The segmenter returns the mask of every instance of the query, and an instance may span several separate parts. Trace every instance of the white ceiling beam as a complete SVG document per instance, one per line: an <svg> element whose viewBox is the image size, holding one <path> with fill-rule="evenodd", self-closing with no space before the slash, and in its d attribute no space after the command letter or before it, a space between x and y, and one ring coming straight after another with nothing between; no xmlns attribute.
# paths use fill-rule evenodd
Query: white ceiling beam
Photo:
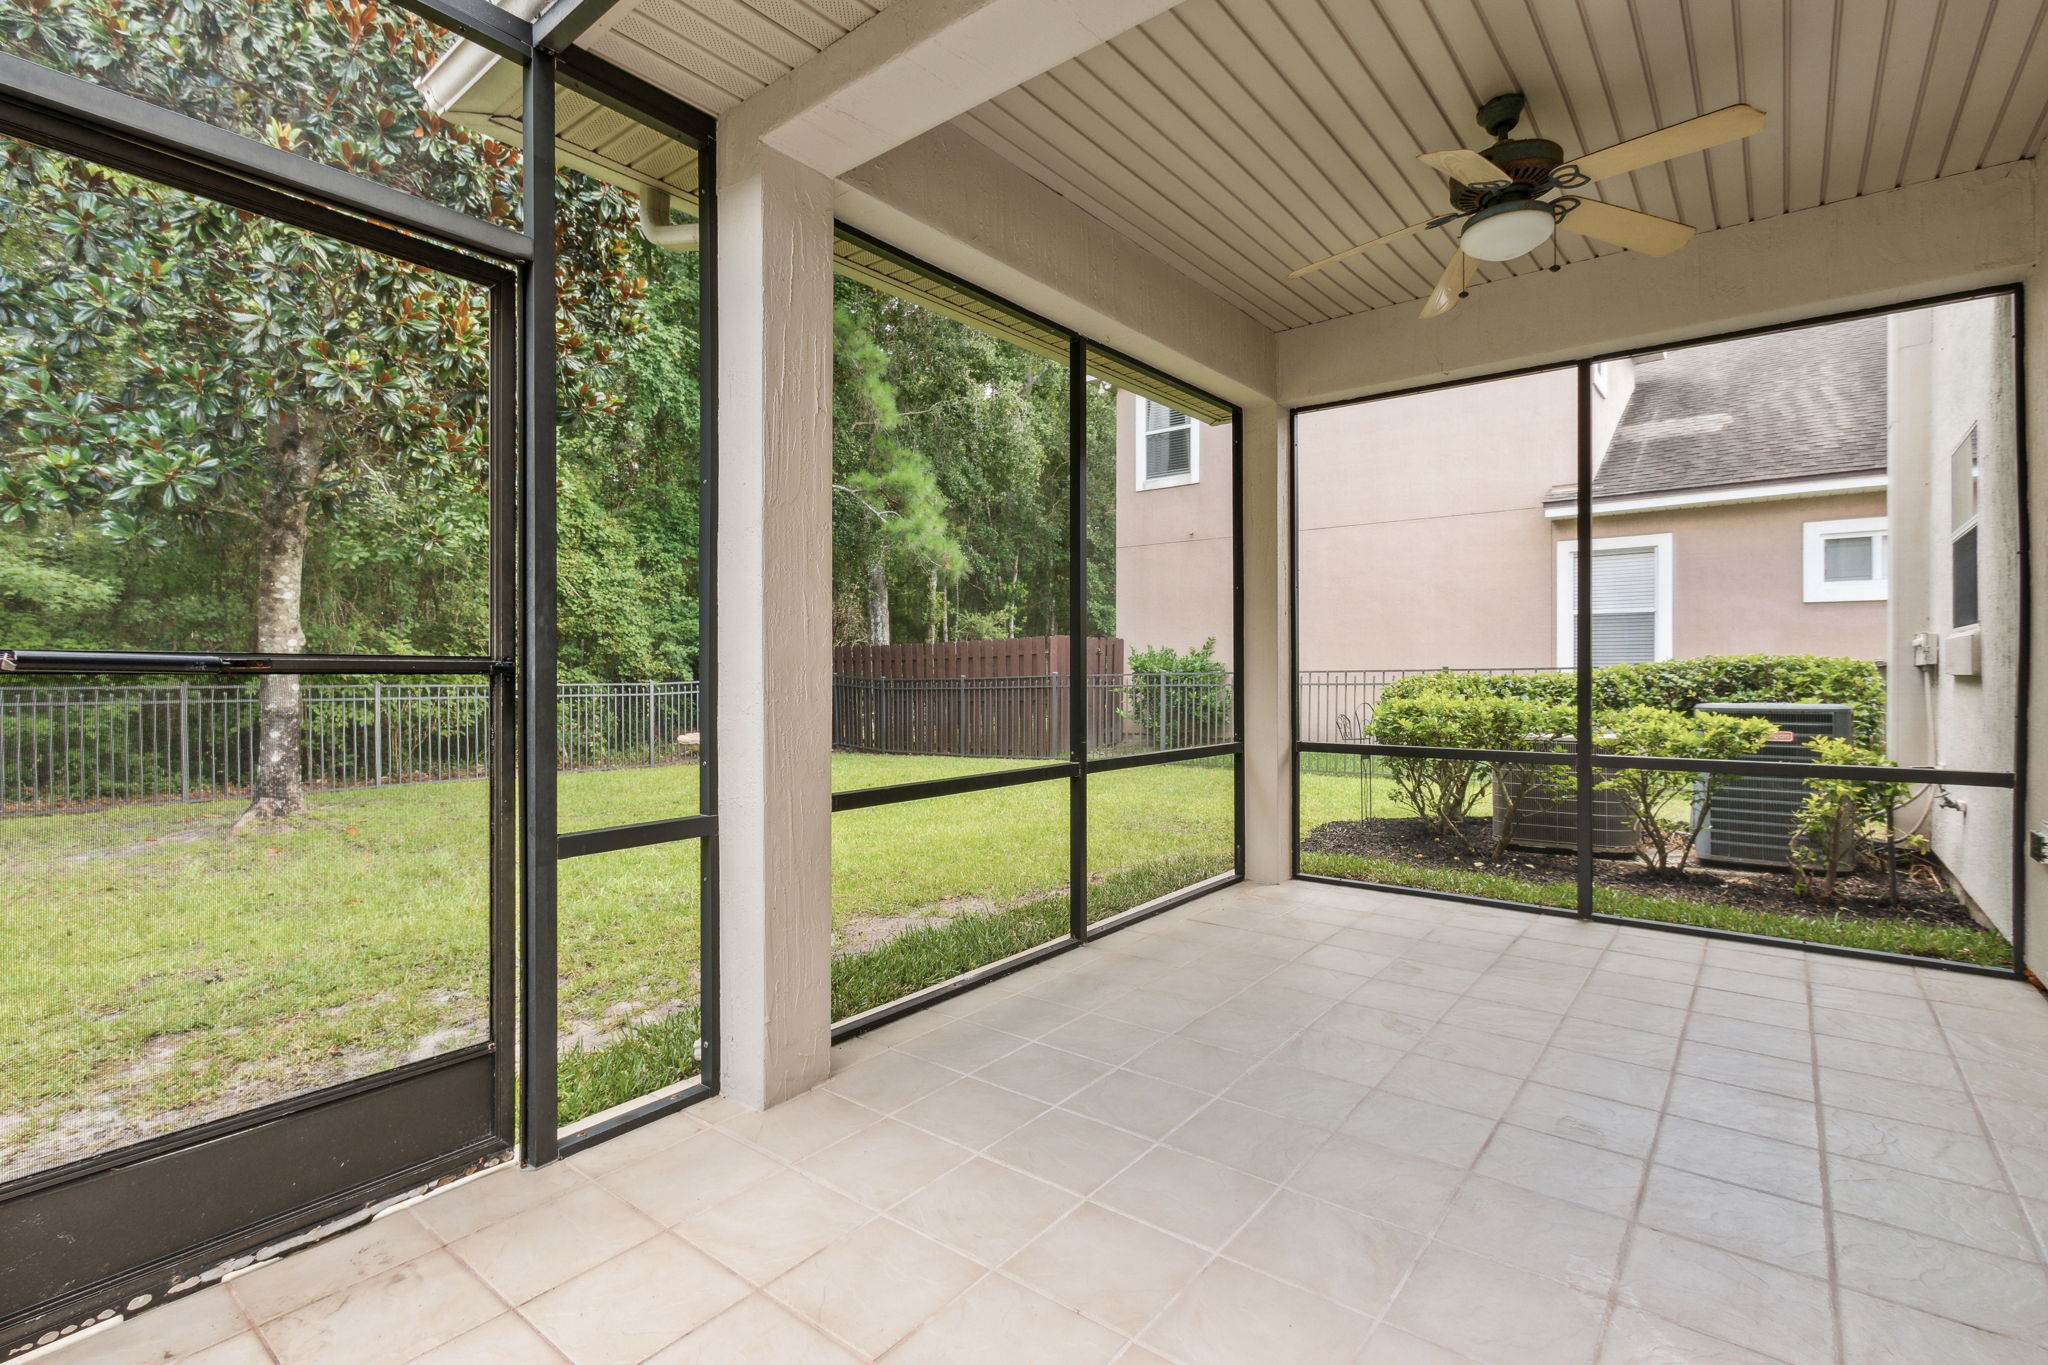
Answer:
<svg viewBox="0 0 2048 1365"><path fill-rule="evenodd" d="M837 177L1172 7L1176 0L899 0L821 53L729 111L722 120L730 132L753 137L815 170Z"/></svg>

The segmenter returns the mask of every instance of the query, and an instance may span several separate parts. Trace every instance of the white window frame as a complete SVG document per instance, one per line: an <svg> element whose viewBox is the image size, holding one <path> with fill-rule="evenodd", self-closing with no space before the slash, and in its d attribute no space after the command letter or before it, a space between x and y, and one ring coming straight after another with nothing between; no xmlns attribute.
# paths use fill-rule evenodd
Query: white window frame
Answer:
<svg viewBox="0 0 2048 1365"><path fill-rule="evenodd" d="M1654 652L1656 662L1673 658L1673 534L1668 532L1626 537L1595 537L1591 543L1591 551L1651 548L1656 551L1654 572L1655 598ZM1576 606L1575 560L1578 543L1575 537L1557 543L1556 600L1556 643L1558 668L1569 670L1576 666L1573 625Z"/></svg>
<svg viewBox="0 0 2048 1365"><path fill-rule="evenodd" d="M1139 395L1135 412L1136 440L1136 488L1143 491L1196 484L1200 482L1200 455L1202 424L1191 415ZM1169 475L1154 479L1146 477L1148 436L1179 429L1183 424L1189 431L1189 470L1184 474ZM1147 430L1147 404L1177 414L1183 422L1152 430Z"/></svg>
<svg viewBox="0 0 2048 1365"><path fill-rule="evenodd" d="M1808 603L1886 601L1889 594L1889 573L1892 549L1889 536L1888 517L1875 517L1809 522L1803 523L1803 600ZM1830 538L1870 536L1876 540L1875 564L1876 576L1868 580L1829 583L1825 576L1825 544Z"/></svg>

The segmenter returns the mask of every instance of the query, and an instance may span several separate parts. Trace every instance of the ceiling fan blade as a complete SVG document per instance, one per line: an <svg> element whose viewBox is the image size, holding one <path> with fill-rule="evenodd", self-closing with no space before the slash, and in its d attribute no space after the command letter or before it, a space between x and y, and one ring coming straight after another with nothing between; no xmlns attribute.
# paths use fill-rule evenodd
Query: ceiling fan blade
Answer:
<svg viewBox="0 0 2048 1365"><path fill-rule="evenodd" d="M1370 249L1416 233L1432 225L1437 220L1428 220L1423 222L1409 225L1396 231L1346 249L1336 254L1289 272L1288 278L1293 279L1302 277Z"/></svg>
<svg viewBox="0 0 2048 1365"><path fill-rule="evenodd" d="M1479 153L1465 149L1421 153L1417 158L1460 184L1472 185L1506 181L1510 176Z"/></svg>
<svg viewBox="0 0 2048 1365"><path fill-rule="evenodd" d="M1767 115L1750 105L1736 104L1579 157L1571 164L1593 182L1753 135L1765 127Z"/></svg>
<svg viewBox="0 0 2048 1365"><path fill-rule="evenodd" d="M1424 319L1440 316L1456 306L1462 294L1470 285L1473 269L1473 259L1459 251L1454 253L1431 295L1422 306L1419 316Z"/></svg>
<svg viewBox="0 0 2048 1365"><path fill-rule="evenodd" d="M1590 199L1582 199L1559 219L1559 226L1579 234L1653 256L1666 255L1685 245L1696 234L1696 229L1687 224Z"/></svg>

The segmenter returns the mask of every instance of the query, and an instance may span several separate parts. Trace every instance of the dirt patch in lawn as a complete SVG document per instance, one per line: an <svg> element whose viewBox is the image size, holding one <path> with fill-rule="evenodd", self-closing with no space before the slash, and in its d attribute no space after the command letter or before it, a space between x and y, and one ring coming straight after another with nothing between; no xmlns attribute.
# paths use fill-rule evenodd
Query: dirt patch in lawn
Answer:
<svg viewBox="0 0 2048 1365"><path fill-rule="evenodd" d="M1862 871L1838 879L1836 895L1825 901L1799 895L1796 878L1790 872L1693 865L1684 874L1647 868L1633 857L1597 857L1594 861L1595 884L1639 895L1810 917L1853 915L1863 919L1899 921L1974 929L1980 927L1948 887L1900 873L1895 904L1888 896L1887 877ZM1467 821L1466 833L1478 853L1449 838L1432 836L1419 819L1376 817L1361 821L1336 821L1319 826L1303 839L1302 851L1353 855L1448 871L1481 872L1529 881L1571 884L1577 877L1573 853L1512 849L1497 857L1490 852L1489 822Z"/></svg>

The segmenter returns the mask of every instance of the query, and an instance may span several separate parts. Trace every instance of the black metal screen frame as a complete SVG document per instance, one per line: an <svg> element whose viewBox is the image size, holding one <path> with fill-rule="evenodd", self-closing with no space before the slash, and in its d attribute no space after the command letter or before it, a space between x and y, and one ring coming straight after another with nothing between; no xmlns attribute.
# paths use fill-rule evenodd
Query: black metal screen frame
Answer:
<svg viewBox="0 0 2048 1365"><path fill-rule="evenodd" d="M1246 776L1243 758L1243 690L1241 674L1232 688L1231 740L1142 754L1090 757L1088 742L1088 687L1069 683L1068 756L1018 768L831 793L832 814L1045 782L1068 782L1068 930L1062 937L914 992L832 1024L834 1042L853 1037L1243 880ZM1223 756L1233 759L1233 867L1228 871L1091 924L1088 918L1088 780L1090 775ZM1243 609L1244 426L1241 408L1051 320L844 223L834 225L838 235L881 252L927 276L1066 339L1068 420L1067 592L1069 677L1086 677L1087 651L1088 487L1087 390L1090 356L1113 357L1121 366L1198 395L1228 411L1232 428L1231 544L1233 660L1241 671L1245 644Z"/></svg>
<svg viewBox="0 0 2048 1365"><path fill-rule="evenodd" d="M1851 958L2029 981L2026 884L2028 746L2033 629L2029 503L2025 287L2014 283L1668 341L1662 349L1674 350L1928 309L1980 299L2005 299L2010 307L2016 461L2011 491L2016 511L2016 718L2010 771L1801 764L1799 771L1808 776L2012 790L2010 874L2012 966L2006 968L1609 914L1594 909L1592 785L1596 769L1643 769L1779 777L1783 766L1766 760L1660 758L1596 753L1592 741L1592 631L1578 628L1573 632L1574 752L1464 749L1303 740L1300 678L1300 417L1313 412L1543 374L1573 373L1575 386L1574 612L1580 622L1589 618L1592 598L1593 498L1591 379L1593 366L1641 354L1640 347L1296 407L1289 410L1289 656L1293 742L1290 787L1291 871L1298 880L1599 922ZM1459 893L1305 873L1301 863L1301 754L1475 759L1572 767L1575 775L1575 910Z"/></svg>
<svg viewBox="0 0 2048 1365"><path fill-rule="evenodd" d="M0 1186L0 1196L53 1191L219 1145L278 1122L322 1122L384 1094L410 1094L470 1067L488 1066L487 1137L393 1169L376 1168L353 1184L36 1303L0 1319L0 1349L10 1349L200 1274L223 1261L496 1159L521 1139L527 1164L539 1164L618 1134L716 1092L718 999L715 602L717 490L715 119L570 44L613 0L559 0L531 24L486 0L396 0L404 8L521 65L527 123L524 228L509 229L22 58L0 52L0 132L477 284L489 290L489 653L463 657L123 651L0 651L0 671L28 674L469 675L487 679L491 766L489 795L489 1040L50 1168ZM552 800L554 746L533 741L552 732L554 665L553 232L553 177L530 168L553 165L553 110L557 83L698 149L701 188L699 658L701 753L698 815L557 837ZM554 1122L554 860L679 840L700 841L702 1081L683 1092L559 1137ZM401 1135L414 1113L380 1114L378 1133Z"/></svg>

